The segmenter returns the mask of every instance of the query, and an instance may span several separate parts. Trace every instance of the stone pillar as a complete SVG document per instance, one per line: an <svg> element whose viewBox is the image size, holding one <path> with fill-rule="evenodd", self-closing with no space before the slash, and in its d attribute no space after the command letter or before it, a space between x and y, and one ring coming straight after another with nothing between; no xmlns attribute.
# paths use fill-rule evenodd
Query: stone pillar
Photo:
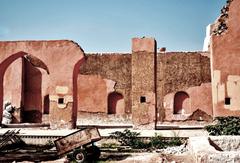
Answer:
<svg viewBox="0 0 240 163"><path fill-rule="evenodd" d="M56 86L56 94L54 95L49 95L50 105L50 128L53 129L66 129L73 128L72 115L73 99L72 95L69 95L68 92L68 87L66 86Z"/></svg>
<svg viewBox="0 0 240 163"><path fill-rule="evenodd" d="M156 49L156 43L155 39L151 38L133 38L132 41L132 116L135 129L136 128L142 128L153 129L155 128L156 106Z"/></svg>

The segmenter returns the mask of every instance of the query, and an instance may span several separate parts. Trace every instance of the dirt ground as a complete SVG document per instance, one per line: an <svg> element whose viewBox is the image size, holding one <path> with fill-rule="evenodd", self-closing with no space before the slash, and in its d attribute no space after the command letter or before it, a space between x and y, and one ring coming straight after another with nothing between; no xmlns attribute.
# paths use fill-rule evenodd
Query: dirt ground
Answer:
<svg viewBox="0 0 240 163"><path fill-rule="evenodd" d="M183 154L179 155L166 155L159 153L147 153L143 152L145 153L102 153L102 154L99 160L94 163L193 163L194 161L193 159L187 152ZM50 161L44 161L40 163L62 163L66 162L67 163L65 158L61 158L61 159ZM14 162L17 163L31 163L33 162L26 161L23 161L19 162Z"/></svg>
<svg viewBox="0 0 240 163"><path fill-rule="evenodd" d="M183 154L179 155L167 155L159 153L151 152L153 153L149 153L143 152L145 153L115 153L117 154L109 153L102 153L99 163L100 162L116 163L114 162L123 163L167 163L171 162L180 163L190 163L194 162L190 155L187 152Z"/></svg>
<svg viewBox="0 0 240 163"><path fill-rule="evenodd" d="M193 163L194 161L193 159L187 152L183 154L179 155L167 155L159 153L151 152L153 153L142 152L144 153L114 153L102 152L100 159L95 163ZM62 163L66 160L64 158L57 160L53 161L41 162L44 163Z"/></svg>

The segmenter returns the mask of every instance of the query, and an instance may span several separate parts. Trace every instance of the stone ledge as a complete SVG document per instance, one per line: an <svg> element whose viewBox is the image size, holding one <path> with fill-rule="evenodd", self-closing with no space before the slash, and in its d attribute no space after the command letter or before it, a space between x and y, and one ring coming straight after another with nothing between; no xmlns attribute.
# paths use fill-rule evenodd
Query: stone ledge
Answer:
<svg viewBox="0 0 240 163"><path fill-rule="evenodd" d="M190 137L188 143L188 149L195 159L195 162L198 163L206 162L210 163L221 162L240 162L240 145L235 146L236 142L240 142L240 136L218 136L214 137Z"/></svg>

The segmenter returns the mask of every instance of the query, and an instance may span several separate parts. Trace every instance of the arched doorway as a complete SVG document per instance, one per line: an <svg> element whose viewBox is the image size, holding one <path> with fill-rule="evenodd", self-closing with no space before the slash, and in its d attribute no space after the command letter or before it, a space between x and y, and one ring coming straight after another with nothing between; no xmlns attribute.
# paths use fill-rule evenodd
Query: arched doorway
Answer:
<svg viewBox="0 0 240 163"><path fill-rule="evenodd" d="M117 92L113 92L109 94L108 97L108 114L124 114L124 102L123 95Z"/></svg>
<svg viewBox="0 0 240 163"><path fill-rule="evenodd" d="M183 114L189 111L190 107L190 100L189 96L186 92L180 91L181 92L177 92L174 97L174 108L173 113L176 114Z"/></svg>
<svg viewBox="0 0 240 163"><path fill-rule="evenodd" d="M21 91L15 92L14 91L16 90L11 90L11 85L7 88L12 94L17 93L22 95L18 96L20 101L21 101L20 112L21 117L20 117L18 122L40 123L41 122L42 110L42 97L41 92L42 78L42 74L38 67L42 68L47 71L49 75L49 71L46 65L39 59L24 52L19 52L10 56L3 61L0 65L0 121L1 119L0 124L2 120L4 93L4 89L6 86L7 81L4 82L5 74L9 67L17 60L21 60L23 64L17 64L19 65L15 66L13 71L19 70L18 75L20 74L21 76L21 80L15 81L11 81L11 78L6 80L10 81L16 85L21 85ZM21 81L21 84L17 83ZM4 83L6 85L3 87Z"/></svg>

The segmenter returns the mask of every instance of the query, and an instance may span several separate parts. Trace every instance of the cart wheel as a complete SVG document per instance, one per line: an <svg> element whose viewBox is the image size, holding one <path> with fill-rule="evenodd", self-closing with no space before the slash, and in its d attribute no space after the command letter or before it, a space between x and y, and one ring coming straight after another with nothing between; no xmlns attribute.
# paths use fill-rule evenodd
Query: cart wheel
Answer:
<svg viewBox="0 0 240 163"><path fill-rule="evenodd" d="M91 146L86 149L88 155L89 153L91 157L89 157L93 160L95 160L99 159L100 155L101 155L101 151L100 151L99 147L98 147L94 145Z"/></svg>
<svg viewBox="0 0 240 163"><path fill-rule="evenodd" d="M81 150L77 150L73 152L73 159L78 163L84 163L86 159L86 155L85 151Z"/></svg>

